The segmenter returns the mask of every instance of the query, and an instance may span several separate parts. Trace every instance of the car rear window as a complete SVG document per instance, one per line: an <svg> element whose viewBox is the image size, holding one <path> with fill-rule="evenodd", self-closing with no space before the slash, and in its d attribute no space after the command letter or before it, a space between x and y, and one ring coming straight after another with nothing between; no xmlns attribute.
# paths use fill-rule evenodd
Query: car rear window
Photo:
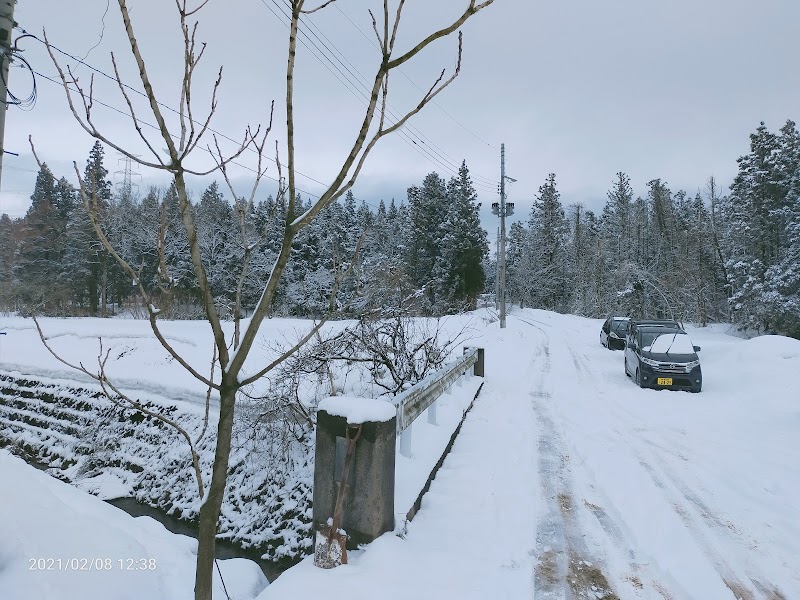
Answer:
<svg viewBox="0 0 800 600"><path fill-rule="evenodd" d="M642 332L642 350L654 353L689 354L693 354L694 350L692 342L687 334L679 332Z"/></svg>
<svg viewBox="0 0 800 600"><path fill-rule="evenodd" d="M628 322L627 320L617 320L612 322L612 329L615 333L620 334L624 334L627 328Z"/></svg>

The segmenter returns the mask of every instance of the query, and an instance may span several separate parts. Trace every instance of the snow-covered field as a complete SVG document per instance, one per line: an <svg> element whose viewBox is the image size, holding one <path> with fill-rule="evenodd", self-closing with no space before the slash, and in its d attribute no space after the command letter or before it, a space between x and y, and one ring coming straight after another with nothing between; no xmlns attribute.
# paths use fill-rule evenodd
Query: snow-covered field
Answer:
<svg viewBox="0 0 800 600"><path fill-rule="evenodd" d="M705 388L701 394L638 389L624 373L621 354L599 346L600 321L533 310L513 311L503 331L485 310L453 320L454 327L469 319L476 331L469 344L486 348L486 383L451 452L403 538L388 533L363 552L351 553L351 564L327 572L313 567L309 559L288 571L260 594L259 600L323 597L333 600L381 597L386 599L583 598L734 600L774 600L800 598L800 384L800 341L770 335L746 341L729 333L727 327L688 328L694 343L700 345ZM74 339L76 321L51 320L50 331L64 332L63 348L90 358L97 353L92 327L102 327L126 351L113 368L133 386L145 378L151 387L179 400L201 396L203 390L184 377L179 366L168 364L154 343L139 335L141 322L80 320L85 336ZM60 537L68 551L70 536L56 532L69 518L47 520L47 531L37 525L38 504L16 500L13 486L0 488L0 497L20 513L18 532L31 529L25 557L0 543L0 599L5 581L19 585L34 574L8 571L33 552L46 555L49 532ZM0 368L26 371L41 368L43 374L64 373L34 342L29 321L3 319L0 328L10 333L0 340ZM169 323L169 334L202 365L210 362L211 346L196 324ZM29 467L0 461L2 480L26 479ZM303 324L275 319L266 335L287 335ZM168 598L181 596L143 590L137 597ZM193 581L190 570L180 572L189 594ZM68 510L58 505L40 508L51 513ZM63 598L109 597L90 594Z"/></svg>

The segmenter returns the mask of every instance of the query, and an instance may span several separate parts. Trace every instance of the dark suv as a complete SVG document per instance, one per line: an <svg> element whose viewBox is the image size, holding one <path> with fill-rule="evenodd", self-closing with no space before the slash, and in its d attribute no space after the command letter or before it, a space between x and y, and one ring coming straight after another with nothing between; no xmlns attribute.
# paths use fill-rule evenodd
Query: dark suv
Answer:
<svg viewBox="0 0 800 600"><path fill-rule="evenodd" d="M702 373L698 356L699 346L693 346L688 334L678 325L656 324L645 322L634 322L629 325L624 358L626 376L633 376L635 381L640 387L690 390L692 392L700 392L702 388Z"/></svg>
<svg viewBox="0 0 800 600"><path fill-rule="evenodd" d="M682 324L674 320L658 319L632 319L627 322L626 335L630 335L632 328L639 326L657 326L668 327L683 330Z"/></svg>
<svg viewBox="0 0 800 600"><path fill-rule="evenodd" d="M610 350L624 350L625 346L626 331L630 320L629 317L609 317L604 323L601 329L600 336L601 344Z"/></svg>

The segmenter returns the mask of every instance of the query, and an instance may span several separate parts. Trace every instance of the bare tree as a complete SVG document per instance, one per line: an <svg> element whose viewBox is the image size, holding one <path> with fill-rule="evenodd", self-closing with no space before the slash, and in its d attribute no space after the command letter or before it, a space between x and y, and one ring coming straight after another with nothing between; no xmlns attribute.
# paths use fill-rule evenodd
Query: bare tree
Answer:
<svg viewBox="0 0 800 600"><path fill-rule="evenodd" d="M220 171L227 179L226 167L247 150L254 150L260 158L250 202L265 171L261 161L271 125L246 129L238 149L225 157L214 139L213 147L205 142L217 105L217 93L222 81L221 67L212 90L210 108L202 119L195 116L193 78L206 46L196 42L198 23L195 16L209 0L198 0L196 6L188 7L188 0L175 0L183 38L184 67L180 83L180 100L176 131L171 131L142 55L126 0L117 0L130 51L137 65L149 116L155 120L157 133L150 139L131 97L131 88L122 82L113 52L111 56L119 90L126 103L133 127L149 152L145 159L100 131L93 120L93 80L85 87L71 70L61 67L48 43L51 57L57 69L73 116L88 134L142 166L170 174L177 193L181 218L188 240L188 251L198 284L206 319L212 330L219 379L204 375L174 349L160 331L158 320L159 313L141 276L141 269L124 258L106 237L96 196L82 179L75 164L83 205L101 243L137 285L147 308L151 331L175 361L219 396L216 447L210 483L205 487L199 517L199 543L195 589L196 600L211 599L215 537L226 484L237 394L281 364L319 331L324 318L270 363L250 373L242 370L264 318L268 315L280 278L286 267L295 236L325 208L352 188L372 150L381 139L395 132L446 88L460 73L462 39L459 31L456 67L448 76L444 69L413 108L391 122L387 118L390 74L425 50L432 43L457 31L466 21L495 0L469 0L467 6L446 26L431 32L405 51L395 51L405 0L398 0L392 9L389 0L382 2L382 20L369 11L382 58L374 74L369 100L354 141L328 187L310 209L300 213L296 201L296 176L294 90L298 27L303 17L331 5L336 0L328 0L307 9L305 0L290 0L291 14L286 81L286 187L277 194L287 208L281 245L274 265L248 324L240 327L241 307L234 307L235 339L227 340L204 266L187 187L187 178ZM211 169L197 169L191 159L198 148L210 151L217 162ZM159 234L160 276L164 289L171 286L162 248L164 231ZM244 255L239 288L248 267L247 232L242 229ZM166 157L158 149L166 147ZM237 305L242 299L237 291Z"/></svg>

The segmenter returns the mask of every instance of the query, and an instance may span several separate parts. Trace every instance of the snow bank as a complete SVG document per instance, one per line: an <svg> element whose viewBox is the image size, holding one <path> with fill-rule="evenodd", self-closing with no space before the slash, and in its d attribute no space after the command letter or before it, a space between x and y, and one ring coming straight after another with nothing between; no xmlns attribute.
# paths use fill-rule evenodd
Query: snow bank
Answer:
<svg viewBox="0 0 800 600"><path fill-rule="evenodd" d="M134 518L104 502L36 470L4 450L0 450L0 469L5 484L0 487L0 512L3 516L3 534L0 538L0 588L3 600L103 599L108 600L139 600L143 598L179 600L192 600L198 542L191 538L170 533L159 523L147 517ZM267 581L257 564L244 558L218 561L230 597L240 600L252 599L267 586ZM215 572L214 597L224 597L219 575Z"/></svg>
<svg viewBox="0 0 800 600"><path fill-rule="evenodd" d="M369 422L385 422L396 416L396 408L394 404L380 399L340 396L334 396L323 399L319 404L318 410L323 410L333 416L346 417L348 424L359 424Z"/></svg>

